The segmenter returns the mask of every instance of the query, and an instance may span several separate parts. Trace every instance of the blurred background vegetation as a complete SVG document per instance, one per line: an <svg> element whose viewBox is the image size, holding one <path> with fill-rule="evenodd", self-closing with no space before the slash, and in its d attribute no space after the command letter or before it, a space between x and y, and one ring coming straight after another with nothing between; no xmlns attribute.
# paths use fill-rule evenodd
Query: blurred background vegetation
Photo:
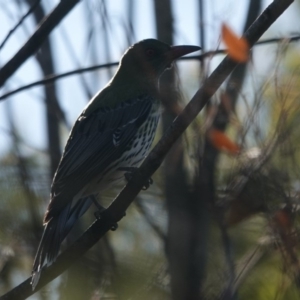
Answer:
<svg viewBox="0 0 300 300"><path fill-rule="evenodd" d="M300 149L300 84L299 13L299 2L292 5L285 18L272 26L263 38L280 38L255 47L248 62L239 65L181 139L173 147L160 170L153 176L154 184L146 191L141 192L116 231L108 234L70 269L29 299L244 299L300 299L299 235ZM42 218L49 200L50 185L70 129L77 116L94 93L104 85L114 73L116 67L104 65L118 60L127 47L141 39L154 37L169 44L197 44L202 46L204 54L212 50L210 55L182 60L161 78L162 115L156 142L205 79L225 55L212 53L225 47L221 35L221 24L225 23L239 35L247 29L269 2L260 0L238 1L205 0L191 1L171 0L118 0L83 0L52 33L35 56L30 58L5 84L0 95L0 295L4 294L29 276L42 231ZM38 23L55 7L59 1L13 0L0 0L0 60L1 66L17 51L33 32ZM64 249L81 234L95 218L93 207L74 228L63 246ZM78 70L75 74L8 95L8 92L54 74L59 74L72 70ZM108 205L123 186L116 186L98 198L104 205ZM96 66L92 72L82 71L83 67ZM9 31L22 20L6 41Z"/></svg>

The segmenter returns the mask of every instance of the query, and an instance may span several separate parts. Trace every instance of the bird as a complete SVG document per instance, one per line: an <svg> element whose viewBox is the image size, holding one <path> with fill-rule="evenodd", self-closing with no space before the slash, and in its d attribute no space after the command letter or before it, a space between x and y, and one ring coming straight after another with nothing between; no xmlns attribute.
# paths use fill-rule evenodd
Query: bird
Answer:
<svg viewBox="0 0 300 300"><path fill-rule="evenodd" d="M38 284L43 266L52 264L58 256L61 244L76 222L88 209L94 201L94 196L115 183L123 179L127 172L138 167L147 155L154 138L160 114L159 79L166 69L171 68L173 61L184 55L200 50L200 47L188 45L172 46L155 39L145 39L133 45L126 50L120 61L115 74L105 87L92 98L79 116L72 128L51 185L50 201L43 220L44 230L33 264L31 285L34 290Z"/></svg>

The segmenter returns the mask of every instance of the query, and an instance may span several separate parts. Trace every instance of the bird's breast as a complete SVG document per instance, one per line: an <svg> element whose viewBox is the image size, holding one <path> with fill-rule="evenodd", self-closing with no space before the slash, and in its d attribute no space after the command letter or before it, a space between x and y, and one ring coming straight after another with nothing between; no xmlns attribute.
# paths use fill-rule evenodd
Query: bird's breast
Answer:
<svg viewBox="0 0 300 300"><path fill-rule="evenodd" d="M146 120L141 126L137 132L137 133L133 139L132 144L124 158L132 167L138 166L141 162L147 155L152 144L154 139L159 119L160 113L158 109L153 109Z"/></svg>
<svg viewBox="0 0 300 300"><path fill-rule="evenodd" d="M145 121L139 128L137 132L128 145L126 149L122 154L113 164L108 167L104 173L102 179L98 181L99 187L101 186L101 190L103 185L108 186L112 183L116 181L124 178L124 171L121 169L133 167L138 167L147 155L152 144L154 139L160 115L160 111L158 107L154 106L151 111L148 117Z"/></svg>

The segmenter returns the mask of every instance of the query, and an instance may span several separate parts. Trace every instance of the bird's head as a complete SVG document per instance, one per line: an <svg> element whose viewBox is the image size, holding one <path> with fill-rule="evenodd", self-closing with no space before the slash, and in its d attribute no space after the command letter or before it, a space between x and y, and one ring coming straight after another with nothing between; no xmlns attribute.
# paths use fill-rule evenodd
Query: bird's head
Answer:
<svg viewBox="0 0 300 300"><path fill-rule="evenodd" d="M164 71L172 66L172 62L176 59L184 55L200 50L201 48L197 46L182 45L180 46L170 46L166 44L155 39L147 39L139 42L130 47L124 54L121 60L120 65L120 70L123 69L130 77L130 74L134 74L139 77L153 80L157 81Z"/></svg>

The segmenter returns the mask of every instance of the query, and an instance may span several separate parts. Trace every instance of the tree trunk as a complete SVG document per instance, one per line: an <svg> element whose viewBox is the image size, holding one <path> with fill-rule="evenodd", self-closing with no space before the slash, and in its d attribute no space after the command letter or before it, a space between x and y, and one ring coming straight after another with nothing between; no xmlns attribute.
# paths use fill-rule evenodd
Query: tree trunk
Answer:
<svg viewBox="0 0 300 300"><path fill-rule="evenodd" d="M49 84L44 87L45 93L46 114L47 130L47 135L48 149L50 160L50 174L51 178L53 177L57 168L61 155L60 145L59 124L59 120L63 117L63 113L58 102L55 84ZM43 75L46 76L54 73L53 53L52 53L50 41L49 36L45 41L36 55L37 60L41 68ZM37 25L46 15L40 2L39 4L33 13ZM33 5L35 1L33 0L26 0L29 6Z"/></svg>

